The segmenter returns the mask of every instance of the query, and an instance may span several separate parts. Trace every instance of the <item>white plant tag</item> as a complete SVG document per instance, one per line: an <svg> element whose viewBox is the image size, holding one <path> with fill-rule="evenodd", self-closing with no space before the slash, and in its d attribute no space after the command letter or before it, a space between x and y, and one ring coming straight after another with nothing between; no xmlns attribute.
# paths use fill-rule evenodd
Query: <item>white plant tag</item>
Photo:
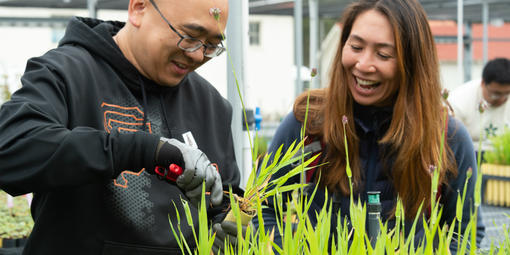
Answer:
<svg viewBox="0 0 510 255"><path fill-rule="evenodd" d="M187 145L197 149L198 147L194 138L191 132L192 131L185 132L187 133L182 134L184 141L185 145L186 143Z"/></svg>
<svg viewBox="0 0 510 255"><path fill-rule="evenodd" d="M29 208L31 205L31 204L33 197L33 193L29 193L25 195L25 197L27 201Z"/></svg>
<svg viewBox="0 0 510 255"><path fill-rule="evenodd" d="M7 194L7 208L9 208L9 209L13 207L14 205L13 197Z"/></svg>

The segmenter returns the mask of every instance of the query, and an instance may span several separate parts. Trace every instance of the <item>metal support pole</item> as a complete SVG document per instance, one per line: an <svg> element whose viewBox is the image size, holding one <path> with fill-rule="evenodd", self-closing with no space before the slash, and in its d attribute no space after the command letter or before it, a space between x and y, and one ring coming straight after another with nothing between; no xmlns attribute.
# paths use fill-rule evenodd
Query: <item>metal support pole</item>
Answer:
<svg viewBox="0 0 510 255"><path fill-rule="evenodd" d="M301 79L301 68L303 64L303 55L302 57L303 49L303 36L302 32L303 28L302 21L303 17L302 12L302 0L295 0L294 8L294 12L295 42L295 55L296 75L295 96L299 95L303 90L303 83Z"/></svg>
<svg viewBox="0 0 510 255"><path fill-rule="evenodd" d="M87 0L87 6L89 14L89 17L93 18L97 18L97 0Z"/></svg>
<svg viewBox="0 0 510 255"><path fill-rule="evenodd" d="M464 81L468 81L471 80L471 74L473 58L473 43L472 28L472 24L470 21L466 21L465 28L465 34L466 39L464 42L464 73Z"/></svg>
<svg viewBox="0 0 510 255"><path fill-rule="evenodd" d="M488 61L488 30L489 10L489 5L487 1L488 0L485 0L482 5L482 12L483 32L483 41L482 45L483 51L483 67Z"/></svg>
<svg viewBox="0 0 510 255"><path fill-rule="evenodd" d="M243 150L245 142L242 119L242 106L237 87L239 84L239 91L245 100L244 77L245 49L245 44L247 33L244 25L245 13L244 8L247 8L247 0L236 0L234 1L229 1L229 18L226 29L227 33L227 44L229 57L227 55L227 97L233 108L233 114L231 126L234 144L234 148L236 159L241 175L241 187L244 187L245 172Z"/></svg>
<svg viewBox="0 0 510 255"><path fill-rule="evenodd" d="M463 70L463 45L464 47L463 40L463 0L458 0L457 3L457 66L458 74L460 79L460 83L464 82L463 77L464 79Z"/></svg>
<svg viewBox="0 0 510 255"><path fill-rule="evenodd" d="M318 43L319 55L317 59L318 63L318 70L317 77L314 78L317 79L317 88L319 88L323 87L323 80L329 78L324 76L325 73L327 77L327 72L323 72L322 68L327 68L327 65L323 66L323 62L322 61L323 55L322 46L320 42L325 38L326 34L326 26L324 20L319 19L319 32Z"/></svg>
<svg viewBox="0 0 510 255"><path fill-rule="evenodd" d="M319 50L318 43L319 17L318 4L318 0L309 0L309 17L310 37L309 56L310 60L309 66L311 71L314 68L318 68L318 60L317 53ZM310 84L310 88L314 89L319 88L319 85L317 77L311 79Z"/></svg>
<svg viewBox="0 0 510 255"><path fill-rule="evenodd" d="M251 147L254 143L255 131L255 127L253 123L249 127L250 132L244 131L243 135L244 139L242 150L243 156L243 167L241 170L241 180L240 187L244 189L248 180L249 175L253 169L254 163L254 159L252 156L252 147ZM242 27L242 34L243 40L240 42L243 43L243 56L247 56L247 50L249 46L249 37L248 33L249 29L249 0L242 0ZM244 103L247 111L250 110L253 114L254 109L254 105L251 91L251 87L245 84L243 87L244 93ZM244 61L242 66L243 79L243 83L248 80L246 71L248 62ZM246 125L243 121L243 127L246 127ZM251 118L250 117L247 112L247 118Z"/></svg>

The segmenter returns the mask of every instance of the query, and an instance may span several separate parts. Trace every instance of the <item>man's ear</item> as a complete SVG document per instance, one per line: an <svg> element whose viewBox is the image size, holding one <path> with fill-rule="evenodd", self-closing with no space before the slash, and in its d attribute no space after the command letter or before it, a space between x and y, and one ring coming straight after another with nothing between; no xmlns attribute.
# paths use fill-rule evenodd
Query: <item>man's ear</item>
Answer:
<svg viewBox="0 0 510 255"><path fill-rule="evenodd" d="M134 26L134 27L138 27L141 25L143 16L144 16L147 6L147 5L149 1L147 0L130 0L128 8L128 22Z"/></svg>

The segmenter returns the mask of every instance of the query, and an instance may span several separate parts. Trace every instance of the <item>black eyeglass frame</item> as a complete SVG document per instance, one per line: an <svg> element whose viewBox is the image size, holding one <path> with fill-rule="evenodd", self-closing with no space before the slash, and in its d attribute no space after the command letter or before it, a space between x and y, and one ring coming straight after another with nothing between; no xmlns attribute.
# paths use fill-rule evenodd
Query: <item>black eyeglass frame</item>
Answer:
<svg viewBox="0 0 510 255"><path fill-rule="evenodd" d="M218 56L226 50L221 41L219 45L217 45L213 46L205 44L200 40L187 35L183 35L178 32L164 16L154 1L155 0L149 0L164 21L165 21L172 31L174 31L180 38L179 42L177 44L178 47L183 50L187 52L193 52L199 49L200 49L203 45L204 49L203 53L205 57L212 58ZM191 40L192 42L196 42L196 46L189 48L182 47L181 44L183 40ZM207 53L207 49L214 49L214 51L210 53Z"/></svg>

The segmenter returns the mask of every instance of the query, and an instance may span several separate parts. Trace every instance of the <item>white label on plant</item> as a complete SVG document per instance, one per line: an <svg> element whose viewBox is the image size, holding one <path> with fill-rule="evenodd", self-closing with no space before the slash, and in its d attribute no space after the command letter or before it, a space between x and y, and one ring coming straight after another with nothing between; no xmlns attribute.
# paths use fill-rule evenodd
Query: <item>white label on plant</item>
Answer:
<svg viewBox="0 0 510 255"><path fill-rule="evenodd" d="M194 148L198 148L198 147L194 138L191 132L192 131L185 132L187 133L182 134L184 141L184 143Z"/></svg>
<svg viewBox="0 0 510 255"><path fill-rule="evenodd" d="M29 193L25 195L25 197L27 201L29 208L30 206L33 198L33 194L31 193Z"/></svg>
<svg viewBox="0 0 510 255"><path fill-rule="evenodd" d="M13 197L7 194L7 208L12 208L14 205Z"/></svg>

